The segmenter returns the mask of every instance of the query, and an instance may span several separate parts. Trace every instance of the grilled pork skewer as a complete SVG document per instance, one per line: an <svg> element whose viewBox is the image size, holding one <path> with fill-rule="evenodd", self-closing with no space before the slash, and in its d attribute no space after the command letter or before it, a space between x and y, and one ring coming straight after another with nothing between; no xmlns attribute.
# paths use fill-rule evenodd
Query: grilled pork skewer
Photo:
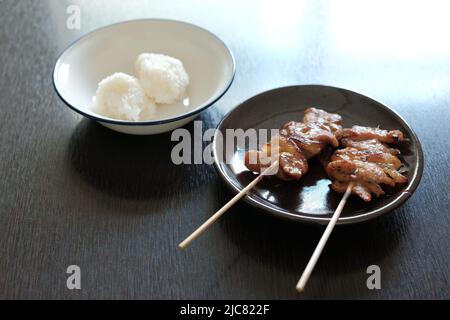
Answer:
<svg viewBox="0 0 450 320"><path fill-rule="evenodd" d="M334 153L328 148L322 152L319 159L325 167L328 174L333 180L332 189L338 192L345 193L332 217L325 231L305 269L296 287L299 292L303 291L309 278L332 231L340 216L349 195L355 193L367 202L372 198L371 193L380 196L385 193L380 186L381 182L393 186L397 183L404 183L408 180L397 171L401 166L401 162L398 158L399 150L388 147L385 143L400 143L403 139L403 135L399 130L388 131L377 128L354 126L350 129L337 130L336 134L341 143L346 148L337 150Z"/></svg>
<svg viewBox="0 0 450 320"><path fill-rule="evenodd" d="M332 114L322 110L313 108L309 108L305 112L303 123L290 122L289 124L285 125L280 135L272 138L270 142L263 146L261 151L252 150L246 153L244 159L245 164L250 170L261 173L242 190L183 241L179 245L180 248L184 249L227 211L232 206L249 192L264 176L276 174L277 177L283 180L298 180L305 174L308 169L307 158L316 155L329 144L337 147L338 141L334 135L334 132L341 128L341 117L336 114Z"/></svg>
<svg viewBox="0 0 450 320"><path fill-rule="evenodd" d="M271 139L270 143L266 143L261 149L261 151L253 150L246 153L244 157L244 162L248 169L254 172L260 172L271 165L274 159L279 158L279 168L276 172L276 176L281 179L287 181L300 179L308 170L308 165L306 157L292 140L283 136L276 136Z"/></svg>
<svg viewBox="0 0 450 320"><path fill-rule="evenodd" d="M306 160L318 155L325 147L329 145L337 147L339 143L335 133L342 128L341 124L342 120L341 116L337 114L329 113L323 110L314 108L307 108L304 113L303 122L298 122L292 121L285 124L280 132L280 135L271 139L271 141L263 146L260 151L254 150L248 151L245 155L244 162L248 169L254 172L260 172L266 168L275 159L279 158L279 167L276 176L281 179L286 181L293 180L298 180L308 171L308 165Z"/></svg>
<svg viewBox="0 0 450 320"><path fill-rule="evenodd" d="M353 126L352 128L340 130L337 134L341 144L346 148L336 150L331 157L326 169L329 176L334 180L331 186L334 191L342 193L346 190L349 182L353 182L352 193L356 194L365 201L368 202L372 200L372 194L378 197L385 194L380 184L388 185L393 187L397 184L402 184L407 182L407 178L398 171L402 164L398 156L401 152L397 149L391 148L385 143L399 143L404 140L402 132L396 130L390 131L367 127L357 126Z"/></svg>

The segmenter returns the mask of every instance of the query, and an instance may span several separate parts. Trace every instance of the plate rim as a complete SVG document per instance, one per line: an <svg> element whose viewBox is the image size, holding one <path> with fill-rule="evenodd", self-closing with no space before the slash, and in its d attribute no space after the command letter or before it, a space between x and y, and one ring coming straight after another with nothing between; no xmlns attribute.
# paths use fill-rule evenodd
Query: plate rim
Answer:
<svg viewBox="0 0 450 320"><path fill-rule="evenodd" d="M402 123L405 128L409 131L408 133L417 146L417 165L412 177L405 190L390 202L381 208L377 208L366 213L348 217L340 217L337 222L338 225L343 225L359 223L374 219L394 210L407 201L415 191L420 183L423 175L424 165L425 160L421 143L417 135L407 121L398 113L393 109L382 102L372 97L353 90L329 85L319 84L303 84L299 85L294 85L278 87L261 92L243 101L227 113L217 125L212 144L214 162L214 166L218 174L230 189L234 193L241 191L241 187L230 181L224 171L218 159L216 141L216 137L224 122L238 109L244 107L246 103L261 96L269 94L277 91L298 88L315 87L341 90L367 98L376 103ZM250 193L242 198L247 203L260 210L268 213L273 216L287 220L312 224L326 225L331 219L331 217L316 217L308 214L292 213L288 211L275 209L254 199Z"/></svg>

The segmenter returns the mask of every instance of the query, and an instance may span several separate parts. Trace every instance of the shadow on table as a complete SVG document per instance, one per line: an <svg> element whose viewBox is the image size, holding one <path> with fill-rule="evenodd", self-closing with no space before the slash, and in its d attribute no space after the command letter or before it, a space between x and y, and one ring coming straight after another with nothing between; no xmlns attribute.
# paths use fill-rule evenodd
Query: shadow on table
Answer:
<svg viewBox="0 0 450 320"><path fill-rule="evenodd" d="M177 142L171 142L171 132L157 135L139 136L123 134L110 130L95 122L84 118L76 128L71 138L68 149L70 160L76 172L86 181L101 191L123 198L136 199L143 199L168 197L176 193L190 192L210 178L199 165L174 165L171 159L171 152L173 147ZM192 123L184 127L192 133L193 127ZM203 174L198 174L201 169Z"/></svg>
<svg viewBox="0 0 450 320"><path fill-rule="evenodd" d="M278 219L256 209L240 201L219 223L224 232L241 251L241 253L259 262L267 265L270 270L274 268L291 273L295 279L299 277L310 258L323 232L325 227L294 222ZM366 279L366 270L369 265L378 264L385 259L389 259L390 254L395 251L396 246L401 242L402 236L407 230L404 224L405 220L398 216L401 212L395 212L374 220L356 225L336 226L328 242L316 267L315 273L321 273L323 277L358 272Z"/></svg>

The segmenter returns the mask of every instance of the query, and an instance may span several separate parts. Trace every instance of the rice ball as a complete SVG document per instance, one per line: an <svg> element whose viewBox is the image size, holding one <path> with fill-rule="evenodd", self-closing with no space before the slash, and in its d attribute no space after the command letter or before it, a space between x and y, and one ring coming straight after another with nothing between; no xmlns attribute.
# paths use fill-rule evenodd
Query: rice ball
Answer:
<svg viewBox="0 0 450 320"><path fill-rule="evenodd" d="M152 118L156 112L157 106L151 99L147 97L142 87L136 78L123 73L116 73L106 78L99 83L93 107L93 111L104 116L115 119L134 121L147 120Z"/></svg>
<svg viewBox="0 0 450 320"><path fill-rule="evenodd" d="M184 95L189 82L189 77L185 70L181 60L161 54L147 53L143 53L138 56L136 63L136 74L140 81L145 92L149 97L154 99L156 103L169 104L173 103L181 99Z"/></svg>

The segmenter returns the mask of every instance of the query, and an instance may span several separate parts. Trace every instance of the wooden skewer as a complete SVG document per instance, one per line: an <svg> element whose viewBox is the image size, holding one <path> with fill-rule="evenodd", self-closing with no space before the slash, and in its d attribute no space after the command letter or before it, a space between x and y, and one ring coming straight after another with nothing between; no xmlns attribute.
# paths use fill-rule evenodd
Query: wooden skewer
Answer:
<svg viewBox="0 0 450 320"><path fill-rule="evenodd" d="M271 174L280 161L276 159L271 165L262 172L259 175L227 203L220 209L215 213L205 222L197 229L183 241L179 244L179 248L184 249L195 239L201 234L210 226L231 207L240 199L246 195L264 176Z"/></svg>
<svg viewBox="0 0 450 320"><path fill-rule="evenodd" d="M310 259L303 273L296 286L298 293L303 291L312 272L317 262L336 223L346 203L347 199L351 193L353 185L353 182L350 182L347 188L343 197L340 202L331 219L321 238Z"/></svg>

